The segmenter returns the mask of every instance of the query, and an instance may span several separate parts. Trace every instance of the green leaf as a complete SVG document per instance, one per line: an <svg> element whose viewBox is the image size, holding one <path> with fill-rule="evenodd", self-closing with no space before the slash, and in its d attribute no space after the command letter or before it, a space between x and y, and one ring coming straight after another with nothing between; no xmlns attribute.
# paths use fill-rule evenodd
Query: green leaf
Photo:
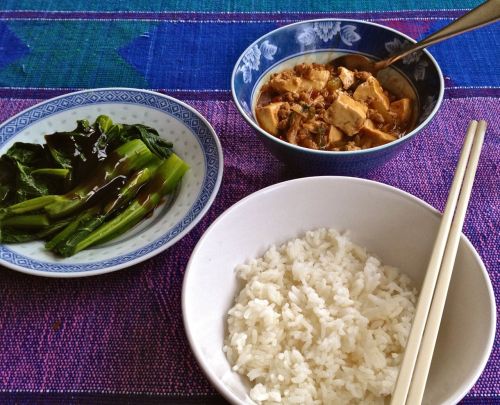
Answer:
<svg viewBox="0 0 500 405"><path fill-rule="evenodd" d="M98 116L95 122L96 125L98 125L102 133L106 133L110 130L113 125L113 122L110 117L109 117L105 115L101 115L99 116Z"/></svg>
<svg viewBox="0 0 500 405"><path fill-rule="evenodd" d="M141 124L130 125L124 124L116 124L108 131L108 150L112 150L129 141L135 139L139 139L143 141L150 150L160 158L165 159L169 157L172 153L172 143L161 138L155 129Z"/></svg>
<svg viewBox="0 0 500 405"><path fill-rule="evenodd" d="M39 181L33 176L31 174L32 169L29 167L24 165L18 161L16 162L17 170L17 177L16 186L17 200L22 201L44 195L50 194L48 186L46 182L42 180Z"/></svg>
<svg viewBox="0 0 500 405"><path fill-rule="evenodd" d="M135 126L140 134L140 138L149 148L152 152L156 154L160 157L166 159L172 154L172 150L173 144L162 139L157 132L157 131L152 128L139 124Z"/></svg>
<svg viewBox="0 0 500 405"><path fill-rule="evenodd" d="M16 186L16 168L14 163L11 158L3 155L0 159L0 207L5 207L10 205L16 202L16 192L15 194Z"/></svg>
<svg viewBox="0 0 500 405"><path fill-rule="evenodd" d="M75 132L82 133L86 133L91 132L92 129L90 125L88 120L84 119L82 120L78 120L77 123L77 128L73 131Z"/></svg>
<svg viewBox="0 0 500 405"><path fill-rule="evenodd" d="M36 168L49 167L51 164L50 157L47 152L47 151L43 145L17 142L7 151L6 155L13 159L15 161L17 161L26 166Z"/></svg>
<svg viewBox="0 0 500 405"><path fill-rule="evenodd" d="M91 126L86 120L78 121L76 129L70 132L58 132L51 134L45 136L48 149L54 162L55 167L71 170L71 174L69 177L68 186L74 186L86 178L99 162L106 158L106 136L101 129L101 124L97 123ZM101 116L100 122L105 123L105 116Z"/></svg>

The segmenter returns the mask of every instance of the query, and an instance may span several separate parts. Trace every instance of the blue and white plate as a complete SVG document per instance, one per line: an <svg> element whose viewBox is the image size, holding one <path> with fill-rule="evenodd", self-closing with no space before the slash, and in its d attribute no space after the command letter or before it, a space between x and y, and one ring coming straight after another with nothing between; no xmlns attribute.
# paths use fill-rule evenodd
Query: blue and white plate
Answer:
<svg viewBox="0 0 500 405"><path fill-rule="evenodd" d="M78 119L94 120L99 114L106 114L116 122L145 124L157 129L161 136L174 143L175 152L189 164L190 169L184 177L177 197L169 207L159 206L151 217L142 222L121 237L99 246L81 252L70 258L60 258L45 250L42 242L0 245L0 265L29 274L54 277L78 277L106 273L133 265L154 256L174 244L190 231L205 214L216 196L222 179L223 163L222 149L216 133L210 125L196 110L171 97L145 90L121 88L103 88L72 93L49 100L23 111L0 126L0 154L4 153L16 141L44 143L43 134L74 129Z"/></svg>

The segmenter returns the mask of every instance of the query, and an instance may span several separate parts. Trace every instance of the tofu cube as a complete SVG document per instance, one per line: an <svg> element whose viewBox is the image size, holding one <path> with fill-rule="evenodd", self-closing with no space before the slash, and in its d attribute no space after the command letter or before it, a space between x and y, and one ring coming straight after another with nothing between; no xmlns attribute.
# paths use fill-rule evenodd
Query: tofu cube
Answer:
<svg viewBox="0 0 500 405"><path fill-rule="evenodd" d="M388 143L397 139L397 137L393 135L384 132L376 128L372 121L368 119L362 127L359 132L363 135L367 137L372 139L373 146L376 146ZM368 138L362 143L368 144Z"/></svg>
<svg viewBox="0 0 500 405"><path fill-rule="evenodd" d="M325 69L320 69L314 68L310 70L309 70L305 76L306 79L312 80L317 82L321 84L321 88L325 86L330 77L330 73L329 71Z"/></svg>
<svg viewBox="0 0 500 405"><path fill-rule="evenodd" d="M366 119L367 108L364 104L357 101L352 98L345 93L340 92L335 100L325 113L324 118L326 122L335 126L348 135L351 136L359 132Z"/></svg>
<svg viewBox="0 0 500 405"><path fill-rule="evenodd" d="M279 92L296 92L300 89L302 84L302 80L300 77L280 74L270 80L269 85L275 90Z"/></svg>
<svg viewBox="0 0 500 405"><path fill-rule="evenodd" d="M304 74L300 88L302 90L321 90L325 87L327 83L330 78L330 72L325 69L312 68Z"/></svg>
<svg viewBox="0 0 500 405"><path fill-rule="evenodd" d="M332 125L331 125L329 129L328 136L328 143L331 144L341 141L343 137L343 133L336 127Z"/></svg>
<svg viewBox="0 0 500 405"><path fill-rule="evenodd" d="M369 118L368 117L363 125L364 128L372 129L376 128L375 123Z"/></svg>
<svg viewBox="0 0 500 405"><path fill-rule="evenodd" d="M273 135L278 135L278 125L279 121L278 117L278 113L283 102L279 102L277 103L271 103L263 107L256 107L256 114L257 120L260 126L266 131Z"/></svg>
<svg viewBox="0 0 500 405"><path fill-rule="evenodd" d="M390 105L389 99L383 90L380 84L376 78L372 76L369 76L366 81L359 85L356 89L353 94L353 98L358 101L367 103L367 104L375 109L385 116L389 109Z"/></svg>
<svg viewBox="0 0 500 405"><path fill-rule="evenodd" d="M412 104L410 98L402 98L402 99L395 101L390 104L390 110L396 114L396 118L399 123L405 126L409 124L412 116Z"/></svg>
<svg viewBox="0 0 500 405"><path fill-rule="evenodd" d="M354 72L353 72L348 69L344 67L339 67L338 69L339 77L342 83L344 89L348 89L349 88L354 84L355 80Z"/></svg>

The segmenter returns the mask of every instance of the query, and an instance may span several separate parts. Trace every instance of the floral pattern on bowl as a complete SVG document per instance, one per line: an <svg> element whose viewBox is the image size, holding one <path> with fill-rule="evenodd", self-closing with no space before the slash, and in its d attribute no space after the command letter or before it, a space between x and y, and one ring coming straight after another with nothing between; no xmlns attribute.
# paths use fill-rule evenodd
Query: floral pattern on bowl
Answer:
<svg viewBox="0 0 500 405"><path fill-rule="evenodd" d="M266 59L270 61L274 60L274 56L277 50L277 47L268 41L265 41L260 44L260 46L254 45L244 54L241 66L240 65L239 70L242 74L244 83L250 83L252 80L252 70L259 71L260 65L260 61L262 56Z"/></svg>
<svg viewBox="0 0 500 405"><path fill-rule="evenodd" d="M343 53L358 52L377 59L382 59L402 50L414 41L403 34L391 29L377 24L353 20L318 20L298 23L285 26L265 35L249 47L243 54L238 61L233 72L232 82L233 92L237 105L242 107L248 118L255 122L251 109L246 107L254 105L254 88L265 74L285 60L297 55L316 51L321 52L327 51ZM419 121L423 122L433 112L433 108L429 108L428 98L432 97L435 101L432 106L436 107L439 98L440 80L441 73L436 63L427 51L421 51L408 56L394 65L411 81L419 97L420 103L419 108L422 113ZM373 42L372 38L377 38L377 42Z"/></svg>
<svg viewBox="0 0 500 405"><path fill-rule="evenodd" d="M342 25L340 21L335 22L331 21L319 21L305 26L302 31L299 32L297 36L297 41L305 46L309 46L315 43L317 38L321 39L323 42L327 43L332 40L335 36L339 35L342 42L347 46L352 46L353 43L358 41L362 38L356 31L356 26L350 24Z"/></svg>
<svg viewBox="0 0 500 405"><path fill-rule="evenodd" d="M291 24L277 29L264 35L248 47L237 61L231 79L232 96L237 107L245 119L257 130L265 144L274 155L303 174L350 174L359 175L385 162L397 153L406 143L425 126L436 113L442 101L444 90L444 81L442 73L435 59L425 50L408 56L391 67L391 71L382 72L398 75L408 82L407 86L415 93L417 111L416 126L412 131L394 142L368 149L344 152L337 152L313 150L290 144L267 133L257 124L253 111L260 87L271 73L287 68L303 61L325 63L346 53L359 53L377 60L389 57L415 41L406 35L387 27L366 21L343 19L320 19Z"/></svg>
<svg viewBox="0 0 500 405"><path fill-rule="evenodd" d="M426 69L429 65L429 62L426 60L422 51L418 51L406 56L402 60L403 64L408 65L413 65L414 69L413 76L416 81L421 81L425 79L426 73ZM402 41L398 38L394 38L393 40L385 43L385 47L390 56L398 53L410 47L413 44L407 40Z"/></svg>

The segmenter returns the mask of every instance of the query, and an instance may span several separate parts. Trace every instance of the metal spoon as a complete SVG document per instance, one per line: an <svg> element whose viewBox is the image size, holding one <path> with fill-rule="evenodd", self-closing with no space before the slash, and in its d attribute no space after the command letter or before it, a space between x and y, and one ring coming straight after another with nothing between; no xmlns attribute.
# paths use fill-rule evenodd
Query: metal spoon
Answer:
<svg viewBox="0 0 500 405"><path fill-rule="evenodd" d="M445 40L468 31L476 29L499 20L500 18L500 0L489 0L469 12L457 20L431 35L408 48L386 59L376 62L362 55L352 54L342 56L330 62L335 66L342 66L351 70L366 71L373 73L385 68L412 53L426 47Z"/></svg>

